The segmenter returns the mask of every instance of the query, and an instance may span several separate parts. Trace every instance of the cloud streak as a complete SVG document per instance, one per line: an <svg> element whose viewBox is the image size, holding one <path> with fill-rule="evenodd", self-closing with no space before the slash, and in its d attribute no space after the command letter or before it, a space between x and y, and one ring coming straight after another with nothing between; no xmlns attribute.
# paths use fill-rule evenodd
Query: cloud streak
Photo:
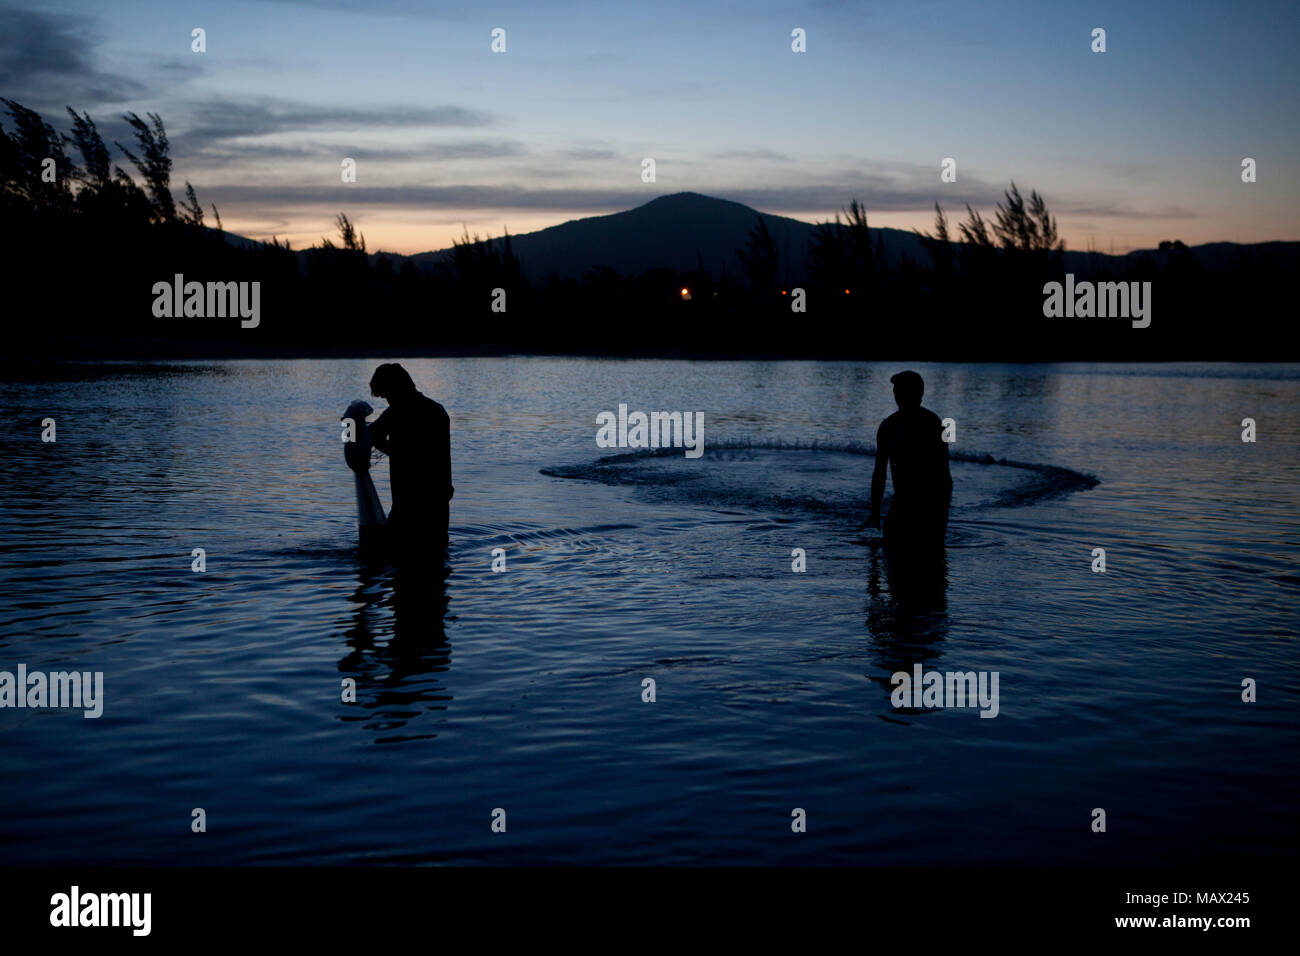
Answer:
<svg viewBox="0 0 1300 956"><path fill-rule="evenodd" d="M92 105L124 102L144 94L146 87L134 79L98 68L94 54L95 40L84 32L79 20L9 6L0 6L0 88L10 98L36 109L60 109L69 104Z"/></svg>
<svg viewBox="0 0 1300 956"><path fill-rule="evenodd" d="M343 158L388 163L433 161L444 162L513 158L529 155L527 145L517 140L472 140L451 142L430 142L412 145L358 146L354 143L326 142L284 143L217 143L201 151L176 152L203 165L275 161L312 162L332 160L337 162Z"/></svg>
<svg viewBox="0 0 1300 956"><path fill-rule="evenodd" d="M605 213L631 208L677 190L665 189L562 187L539 189L511 185L467 184L408 186L370 186L340 183L320 186L260 184L211 186L205 192L220 203L233 204L339 208L343 206L391 206L425 209L444 208ZM856 198L871 211L912 211L931 207L939 195L936 191L888 189L848 184L815 186L795 185L755 188L695 187L702 191L774 213L840 209Z"/></svg>
<svg viewBox="0 0 1300 956"><path fill-rule="evenodd" d="M189 122L176 138L176 155L192 156L201 154L215 145L232 141L308 131L394 129L404 131L422 128L471 128L491 125L496 119L488 112L452 105L425 107L413 106L337 107L316 105L269 97L245 100L213 100L187 104Z"/></svg>

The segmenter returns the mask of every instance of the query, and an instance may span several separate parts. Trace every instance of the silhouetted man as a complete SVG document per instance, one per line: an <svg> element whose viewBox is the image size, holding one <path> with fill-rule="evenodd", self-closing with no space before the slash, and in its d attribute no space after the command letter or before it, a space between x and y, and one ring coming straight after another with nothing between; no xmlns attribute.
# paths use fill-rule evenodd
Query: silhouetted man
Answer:
<svg viewBox="0 0 1300 956"><path fill-rule="evenodd" d="M942 437L943 425L938 416L921 406L924 386L921 376L914 371L902 371L891 378L899 410L884 420L877 431L877 446L871 493L871 513L867 524L879 527L881 506L888 468L893 480L893 499L883 527L886 543L907 548L925 548L942 546L946 530L952 487L948 463L948 448Z"/></svg>
<svg viewBox="0 0 1300 956"><path fill-rule="evenodd" d="M449 417L443 406L420 393L406 370L399 363L382 364L373 374L370 384L372 394L388 401L389 406L370 427L373 445L390 457L390 479L393 503L388 522L390 539L399 550L417 554L446 548L450 500L454 493L451 474Z"/></svg>

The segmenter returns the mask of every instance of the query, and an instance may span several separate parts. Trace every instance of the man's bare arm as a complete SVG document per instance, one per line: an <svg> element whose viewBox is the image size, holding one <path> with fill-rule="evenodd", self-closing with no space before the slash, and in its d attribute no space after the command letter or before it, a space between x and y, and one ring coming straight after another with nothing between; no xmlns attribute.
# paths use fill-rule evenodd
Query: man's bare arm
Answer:
<svg viewBox="0 0 1300 956"><path fill-rule="evenodd" d="M391 455L391 448L387 417L389 411L385 410L370 427L370 438L373 446L386 455Z"/></svg>
<svg viewBox="0 0 1300 956"><path fill-rule="evenodd" d="M871 498L871 508L868 524L878 524L888 470L889 450L883 426L878 430L874 470L872 475Z"/></svg>

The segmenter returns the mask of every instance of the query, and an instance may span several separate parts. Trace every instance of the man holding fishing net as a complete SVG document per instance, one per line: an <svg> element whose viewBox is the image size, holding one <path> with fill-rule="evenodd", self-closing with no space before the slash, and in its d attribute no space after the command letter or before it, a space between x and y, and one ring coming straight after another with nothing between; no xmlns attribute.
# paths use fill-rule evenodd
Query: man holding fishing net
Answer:
<svg viewBox="0 0 1300 956"><path fill-rule="evenodd" d="M387 400L390 405L368 429L373 445L390 458L390 481L393 505L386 526L390 549L403 556L436 555L447 547L449 503L454 493L451 474L449 417L443 406L419 392L409 374L400 364L391 363L378 366L370 382L372 394Z"/></svg>

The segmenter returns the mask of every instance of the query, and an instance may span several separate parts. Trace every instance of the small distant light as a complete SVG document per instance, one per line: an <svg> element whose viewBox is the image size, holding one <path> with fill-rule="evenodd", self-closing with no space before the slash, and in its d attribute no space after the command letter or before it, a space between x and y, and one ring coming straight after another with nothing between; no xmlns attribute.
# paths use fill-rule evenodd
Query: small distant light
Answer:
<svg viewBox="0 0 1300 956"><path fill-rule="evenodd" d="M846 295L849 295L850 294L850 290L846 288L844 291Z"/></svg>
<svg viewBox="0 0 1300 956"><path fill-rule="evenodd" d="M689 289L684 286L680 291L681 297L683 301L691 301L691 295Z"/></svg>
<svg viewBox="0 0 1300 956"><path fill-rule="evenodd" d="M787 294L787 290L785 290L783 289L781 293L783 296Z"/></svg>

